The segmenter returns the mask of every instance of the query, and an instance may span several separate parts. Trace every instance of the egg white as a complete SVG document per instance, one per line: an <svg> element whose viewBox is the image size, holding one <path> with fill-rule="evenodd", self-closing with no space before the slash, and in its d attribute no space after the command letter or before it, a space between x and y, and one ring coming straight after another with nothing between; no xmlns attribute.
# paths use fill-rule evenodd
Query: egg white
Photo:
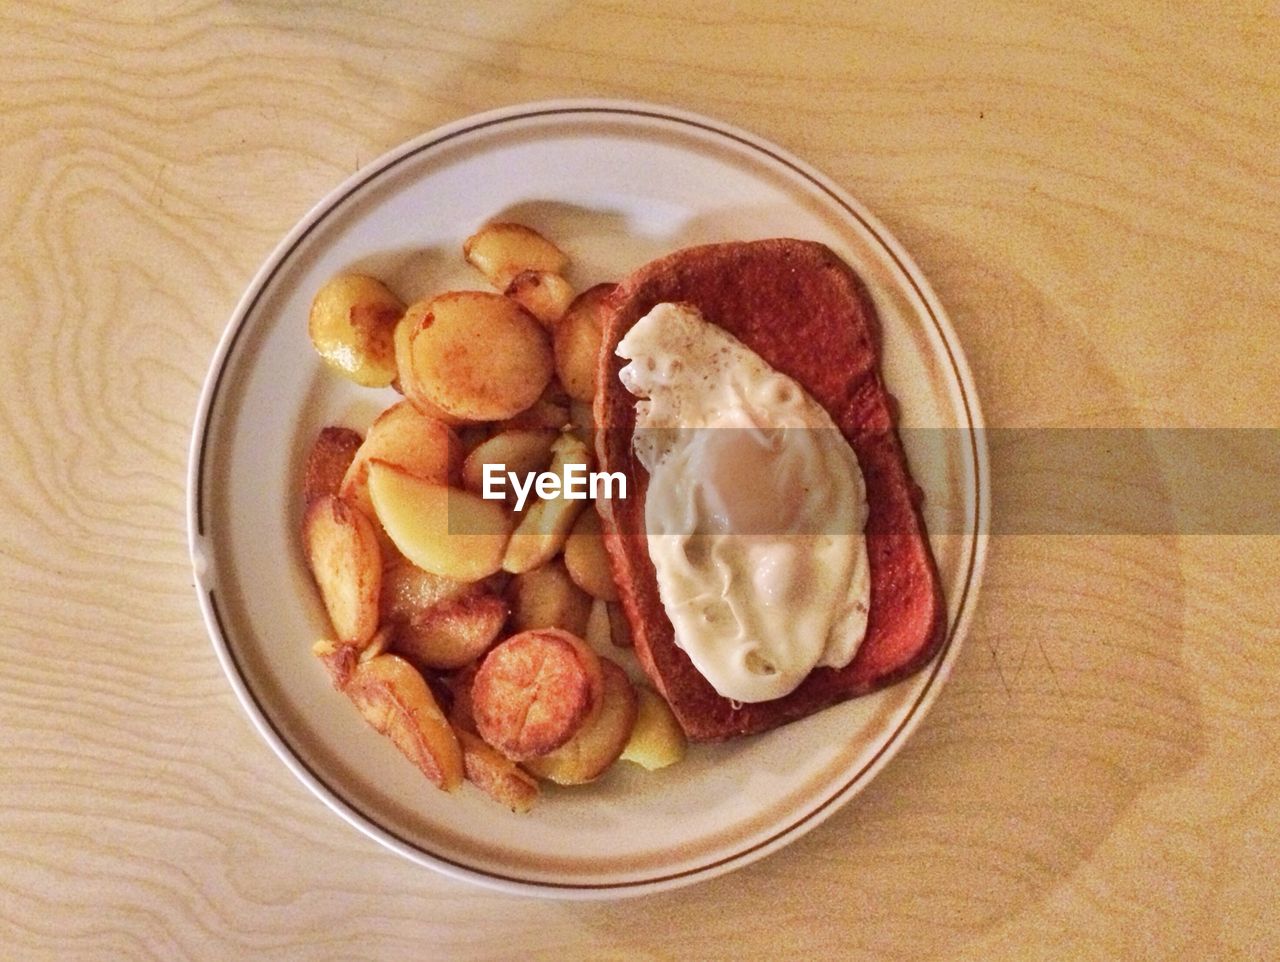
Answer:
<svg viewBox="0 0 1280 962"><path fill-rule="evenodd" d="M867 513L865 486L855 454L827 413L796 381L777 371L738 340L687 305L660 304L634 325L618 346L616 354L629 361L620 374L623 385L637 398L634 449L650 476L645 507L645 523L661 601L675 629L676 641L720 695L743 703L770 700L791 693L816 666L842 667L852 660L865 635L870 601L870 580L864 531Z"/></svg>

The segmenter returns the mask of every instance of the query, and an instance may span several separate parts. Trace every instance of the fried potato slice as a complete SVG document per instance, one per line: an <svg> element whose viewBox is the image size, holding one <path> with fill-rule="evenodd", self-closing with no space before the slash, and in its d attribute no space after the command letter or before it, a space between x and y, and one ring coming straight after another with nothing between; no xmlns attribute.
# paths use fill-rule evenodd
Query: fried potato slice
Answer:
<svg viewBox="0 0 1280 962"><path fill-rule="evenodd" d="M394 328L404 312L404 304L383 284L374 278L358 274L346 274L334 278L324 284L316 294L311 305L308 324L310 338L318 353L329 366L360 385L371 387L387 387L397 375L393 337Z"/></svg>
<svg viewBox="0 0 1280 962"><path fill-rule="evenodd" d="M636 692L624 670L608 658L600 658L605 690L602 707L598 717L587 723L566 743L552 752L528 760L523 764L534 774L562 785L582 784L597 779L620 757L631 735L637 718L638 704Z"/></svg>
<svg viewBox="0 0 1280 962"><path fill-rule="evenodd" d="M570 576L577 585L593 597L616 603L619 597L603 542L600 517L594 505L589 505L578 517L566 542L564 550L564 562Z"/></svg>
<svg viewBox="0 0 1280 962"><path fill-rule="evenodd" d="M595 440L595 424L592 404L584 401L572 400L569 406L570 416L570 423L574 432L589 447L594 447Z"/></svg>
<svg viewBox="0 0 1280 962"><path fill-rule="evenodd" d="M360 651L359 660L364 661L389 652L394 636L392 626L381 623L378 629L365 647Z"/></svg>
<svg viewBox="0 0 1280 962"><path fill-rule="evenodd" d="M326 639L315 642L312 648L313 654L321 661L329 675L334 687L340 690L347 684L361 656L361 649L354 644Z"/></svg>
<svg viewBox="0 0 1280 962"><path fill-rule="evenodd" d="M496 289L505 290L516 276L524 271L533 270L561 274L568 263L568 258L557 246L537 231L525 225L511 222L495 222L485 225L463 243L463 254L468 263L480 270Z"/></svg>
<svg viewBox="0 0 1280 962"><path fill-rule="evenodd" d="M511 623L515 632L546 628L559 628L581 638L586 635L591 607L591 598L575 585L560 559L554 559L538 567L514 576L508 588L508 595L511 600Z"/></svg>
<svg viewBox="0 0 1280 962"><path fill-rule="evenodd" d="M305 464L302 490L303 504L309 504L322 496L339 494L341 483L362 442L361 434L349 428L334 426L325 426L318 434L310 450Z"/></svg>
<svg viewBox="0 0 1280 962"><path fill-rule="evenodd" d="M472 710L479 735L513 761L522 761L551 752L568 741L584 725L600 713L604 688L600 659L584 641L562 630L547 629L523 632L505 640L486 655L477 672L471 690Z"/></svg>
<svg viewBox="0 0 1280 962"><path fill-rule="evenodd" d="M394 465L424 480L444 484L456 479L461 461L461 444L453 430L440 420L424 415L408 401L400 401L384 410L373 422L342 480L340 490L341 496L375 520L376 514L368 490L368 469L371 461L380 460Z"/></svg>
<svg viewBox="0 0 1280 962"><path fill-rule="evenodd" d="M592 600L585 632L584 639L597 653L604 654L612 647L612 631L607 610L607 603L597 598Z"/></svg>
<svg viewBox="0 0 1280 962"><path fill-rule="evenodd" d="M518 303L549 330L553 329L574 299L574 290L567 280L557 273L539 270L524 270L515 276L504 290L505 295Z"/></svg>
<svg viewBox="0 0 1280 962"><path fill-rule="evenodd" d="M385 654L357 663L343 689L369 723L378 731L388 736L405 755L436 785L446 791L454 791L461 782L464 769L462 751L457 739L423 676L405 660L393 654Z"/></svg>
<svg viewBox="0 0 1280 962"><path fill-rule="evenodd" d="M506 430L479 444L467 457L462 466L461 476L463 488L481 495L484 488L484 465L491 464L503 466L503 479L508 503L513 504L516 496L505 476L505 472L513 472L520 476L540 471L547 467L551 458L551 448L559 433L553 429Z"/></svg>
<svg viewBox="0 0 1280 962"><path fill-rule="evenodd" d="M529 812L541 795L537 780L477 735L465 730L455 730L456 735L463 751L463 762L466 779L492 798L517 813Z"/></svg>
<svg viewBox="0 0 1280 962"><path fill-rule="evenodd" d="M481 656L497 637L507 620L508 607L503 598L476 586L461 596L436 604L393 625L392 646L396 652L425 667L444 670L460 668Z"/></svg>
<svg viewBox="0 0 1280 962"><path fill-rule="evenodd" d="M416 303L405 317L411 322L406 332L408 377L401 377L409 398L417 394L433 406L454 417L472 421L497 420L512 417L532 405L550 381L554 368L548 336L540 324L515 302L501 295L475 291L456 291L437 295L424 306Z"/></svg>
<svg viewBox="0 0 1280 962"><path fill-rule="evenodd" d="M659 769L682 760L687 750L687 738L667 703L656 691L641 685L637 690L638 698L638 712L632 733L620 757L624 760L638 764L649 770Z"/></svg>
<svg viewBox="0 0 1280 962"><path fill-rule="evenodd" d="M514 416L498 422L495 429L499 433L515 430L533 430L550 429L558 432L570 423L570 411L568 398L558 384L553 382L553 386L549 387L532 405Z"/></svg>
<svg viewBox="0 0 1280 962"><path fill-rule="evenodd" d="M474 680L480 664L478 659L446 677L445 681L451 696L448 717L450 722L455 728L478 736L472 699L472 691Z"/></svg>
<svg viewBox="0 0 1280 962"><path fill-rule="evenodd" d="M379 603L380 618L384 622L405 621L440 604L459 598L473 590L472 583L439 575L422 569L401 557L384 565L382 585Z"/></svg>
<svg viewBox="0 0 1280 962"><path fill-rule="evenodd" d="M362 649L354 644L327 639L316 642L311 651L325 666L335 687L341 690L349 680L357 664L387 653L392 637L392 632L389 626L381 626L366 646Z"/></svg>
<svg viewBox="0 0 1280 962"><path fill-rule="evenodd" d="M410 306L394 330L393 337L394 352L397 374L392 386L401 392L407 401L423 414L454 427L460 427L468 424L467 420L448 413L433 403L427 395L413 368L410 342L412 333L422 321L428 310L430 301L421 301Z"/></svg>
<svg viewBox="0 0 1280 962"><path fill-rule="evenodd" d="M552 445L552 460L547 472L560 477L562 492L559 496L541 500L525 510L509 541L502 563L503 570L515 574L528 571L543 564L562 549L575 521L587 503L587 499L569 498L564 495L569 465L582 465L590 469L591 455L581 440L569 433L562 433Z"/></svg>
<svg viewBox="0 0 1280 962"><path fill-rule="evenodd" d="M598 284L579 294L556 325L554 331L554 349L556 373L569 395L576 400L588 402L594 398L596 382L596 371L603 335L605 300L614 289L614 284Z"/></svg>
<svg viewBox="0 0 1280 962"><path fill-rule="evenodd" d="M511 528L511 522L505 509L497 502L484 500L467 491L426 481L385 462L372 460L369 469L369 490L377 516L387 534L405 558L424 570L461 581L475 581L500 569Z"/></svg>
<svg viewBox="0 0 1280 962"><path fill-rule="evenodd" d="M340 640L361 646L371 638L378 625L378 601L381 589L382 567L381 551L372 523L360 512L339 497L324 495L312 502L305 511L303 522L303 540L308 564L335 632Z"/></svg>

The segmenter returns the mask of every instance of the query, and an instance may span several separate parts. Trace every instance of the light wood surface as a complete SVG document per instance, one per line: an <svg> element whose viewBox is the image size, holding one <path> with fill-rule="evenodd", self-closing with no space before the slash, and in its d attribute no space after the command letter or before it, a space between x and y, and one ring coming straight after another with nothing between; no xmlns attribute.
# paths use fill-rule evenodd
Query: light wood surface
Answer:
<svg viewBox="0 0 1280 962"><path fill-rule="evenodd" d="M780 142L830 174L877 213L913 253L951 312L992 425L1280 426L1280 20L1274 3L809 4L620 3L61 3L6 0L0 8L0 289L6 345L0 355L0 578L0 955L12 959L1033 959L1260 959L1280 956L1279 538L1272 536L996 536L974 630L951 682L915 739L863 796L802 840L748 869L677 893L607 905L513 899L448 881L386 852L337 820L279 764L241 712L208 644L192 588L184 528L186 451L199 388L230 309L273 244L314 202L359 165L421 131L480 109L553 96L632 96L706 112ZM1017 457L994 452L995 499L1022 484Z"/></svg>

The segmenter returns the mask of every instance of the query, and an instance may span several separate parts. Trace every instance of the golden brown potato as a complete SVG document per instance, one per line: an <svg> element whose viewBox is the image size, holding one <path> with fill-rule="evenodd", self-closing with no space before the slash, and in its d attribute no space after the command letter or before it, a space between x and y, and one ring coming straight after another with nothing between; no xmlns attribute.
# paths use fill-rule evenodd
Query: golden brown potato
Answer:
<svg viewBox="0 0 1280 962"><path fill-rule="evenodd" d="M607 609L607 603L597 598L592 600L584 638L597 653L604 654L612 648L612 631Z"/></svg>
<svg viewBox="0 0 1280 962"><path fill-rule="evenodd" d="M636 763L649 770L655 770L680 761L685 755L687 747L687 738L665 700L654 691L641 685L638 689L638 712L632 733L620 757L624 760Z"/></svg>
<svg viewBox="0 0 1280 962"><path fill-rule="evenodd" d="M464 242L463 253L466 260L482 272L496 289L505 290L514 278L523 271L537 270L561 275L569 260L557 246L534 229L522 224L506 222L495 222L486 225Z"/></svg>
<svg viewBox="0 0 1280 962"><path fill-rule="evenodd" d="M401 401L384 410L374 421L342 480L340 491L343 498L357 507L373 520L376 516L367 486L369 462L379 460L392 464L424 480L446 485L457 477L461 458L461 447L457 436L449 426L438 420L424 415L407 401Z"/></svg>
<svg viewBox="0 0 1280 962"><path fill-rule="evenodd" d="M540 796L537 780L500 752L482 740L479 736L464 730L455 730L456 735L462 748L465 777L492 798L517 813L529 812Z"/></svg>
<svg viewBox="0 0 1280 962"><path fill-rule="evenodd" d="M474 661L446 677L446 683L451 697L448 718L455 729L478 735L475 720L471 694L475 676L478 670L480 662Z"/></svg>
<svg viewBox="0 0 1280 962"><path fill-rule="evenodd" d="M600 712L604 688L600 659L582 640L564 631L546 629L519 633L499 644L486 655L476 674L471 690L472 708L478 733L485 741L516 762L547 754L565 743Z"/></svg>
<svg viewBox="0 0 1280 962"><path fill-rule="evenodd" d="M599 514L593 505L589 505L578 517L566 542L564 550L564 562L570 576L577 585L593 597L612 602L618 601L618 593L603 543Z"/></svg>
<svg viewBox="0 0 1280 962"><path fill-rule="evenodd" d="M514 301L499 295L473 291L459 291L438 295L424 306L414 304L407 318L421 318L407 328L408 376L400 378L410 399L419 394L430 404L455 417L474 421L507 419L535 403L553 375L553 361L547 334L538 322Z"/></svg>
<svg viewBox="0 0 1280 962"><path fill-rule="evenodd" d="M443 603L459 598L473 590L472 583L435 574L424 570L401 557L384 565L379 608L381 620L385 622L404 621Z"/></svg>
<svg viewBox="0 0 1280 962"><path fill-rule="evenodd" d="M495 426L497 434L515 430L539 430L550 429L558 432L570 423L570 412L568 400L557 384L554 390L547 390L532 405L513 417L500 421Z"/></svg>
<svg viewBox="0 0 1280 962"><path fill-rule="evenodd" d="M516 301L549 330L553 329L574 298L574 292L570 284L559 274L535 270L525 270L515 276L504 291L506 296Z"/></svg>
<svg viewBox="0 0 1280 962"><path fill-rule="evenodd" d="M577 518L587 504L588 499L570 498L562 495L544 499L525 509L509 541L502 563L503 570L515 574L531 570L545 563L562 549ZM585 445L571 433L562 433L552 445L552 460L547 472L559 476L563 492L570 465L581 465L590 470L591 456ZM578 485L586 474L580 472Z"/></svg>
<svg viewBox="0 0 1280 962"><path fill-rule="evenodd" d="M569 395L576 400L587 402L593 399L595 392L596 371L602 338L605 306L604 302L616 285L600 284L588 289L577 297L557 324L554 331L554 348L556 373Z"/></svg>
<svg viewBox="0 0 1280 962"><path fill-rule="evenodd" d="M570 403L570 423L574 432L588 446L593 448L595 441L595 426L593 409L591 403L575 400Z"/></svg>
<svg viewBox="0 0 1280 962"><path fill-rule="evenodd" d="M326 639L318 641L313 645L312 652L323 664L335 688L342 690L349 680L362 653L359 647L353 644Z"/></svg>
<svg viewBox="0 0 1280 962"><path fill-rule="evenodd" d="M632 733L638 713L636 692L625 672L608 658L600 658L604 682L604 694L601 712L595 720L587 723L565 744L551 752L525 760L524 765L534 774L562 785L582 784L598 778L620 757Z"/></svg>
<svg viewBox="0 0 1280 962"><path fill-rule="evenodd" d="M554 559L538 567L517 575L512 580L507 592L511 600L511 621L514 631L522 631L545 628L560 628L580 637L585 636L591 609L591 598L574 584L560 559Z"/></svg>
<svg viewBox="0 0 1280 962"><path fill-rule="evenodd" d="M313 299L309 317L309 334L315 348L328 365L359 384L370 387L387 387L397 375L392 332L404 312L404 304L378 280L357 273L335 277L322 286Z"/></svg>
<svg viewBox="0 0 1280 962"><path fill-rule="evenodd" d="M325 495L337 495L344 476L362 442L361 434L346 427L326 426L319 432L308 455L304 470L303 490L303 503L308 504Z"/></svg>
<svg viewBox="0 0 1280 962"><path fill-rule="evenodd" d="M552 429L503 431L477 446L464 461L461 474L463 488L481 495L484 489L484 468L486 464L505 465L504 472L514 472L522 478L527 474L545 469L550 462L552 445L558 436L558 432ZM515 493L504 474L503 485L508 505L514 505Z"/></svg>
<svg viewBox="0 0 1280 962"><path fill-rule="evenodd" d="M338 497L326 495L314 500L304 513L303 536L306 558L335 632L340 640L362 646L371 638L378 625L378 601L381 588L382 568L381 551L371 522L360 512Z"/></svg>
<svg viewBox="0 0 1280 962"><path fill-rule="evenodd" d="M468 423L465 419L454 416L441 409L430 400L413 369L410 345L412 332L420 325L429 308L430 301L422 301L410 306L394 330L393 339L397 376L393 384L420 413L451 426L462 427Z"/></svg>
<svg viewBox="0 0 1280 962"><path fill-rule="evenodd" d="M385 462L372 460L369 467L369 490L377 516L387 534L407 559L425 571L462 581L474 581L492 574L500 569L511 527L509 516L499 502L484 500L469 492L426 481Z"/></svg>
<svg viewBox="0 0 1280 962"><path fill-rule="evenodd" d="M389 737L397 746L428 778L445 791L455 791L463 777L462 751L457 739L423 676L405 660L394 655L384 654L365 661L358 662L343 689L372 727Z"/></svg>
<svg viewBox="0 0 1280 962"><path fill-rule="evenodd" d="M502 598L480 587L473 587L461 596L437 604L393 624L393 647L396 652L425 667L436 669L457 669L482 656L497 637L507 619L508 605Z"/></svg>
<svg viewBox="0 0 1280 962"><path fill-rule="evenodd" d="M393 626L381 623L378 629L368 643L360 652L359 660L364 661L389 652L394 636ZM384 566L384 576L386 570Z"/></svg>

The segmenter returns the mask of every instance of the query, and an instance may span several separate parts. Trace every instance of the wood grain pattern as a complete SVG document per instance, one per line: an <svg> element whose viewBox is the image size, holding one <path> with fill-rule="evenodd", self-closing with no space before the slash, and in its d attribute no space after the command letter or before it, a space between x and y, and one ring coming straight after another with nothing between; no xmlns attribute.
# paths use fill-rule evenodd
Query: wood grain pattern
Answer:
<svg viewBox="0 0 1280 962"><path fill-rule="evenodd" d="M1274 694L1280 662L1276 537L997 537L974 631L954 678L918 736L865 795L806 838L749 869L675 894L610 905L546 903L495 896L418 870L346 828L289 776L243 718L213 656L194 601L183 528L186 451L200 383L233 303L276 240L345 174L406 138L477 109L566 94L636 97L702 110L781 142L829 173L886 220L933 280L971 358L990 422L999 425L1278 426L1280 314L1280 21L1273 3L1212 5L1025 3L911 5L814 3L795 13L764 2L725 9L700 2L471 4L239 2L53 3L0 3L0 298L7 308L0 364L0 613L6 656L0 664L0 940L10 959L440 958L617 959L1260 959L1280 954L1274 892L1280 889L1280 714ZM995 452L996 492L1019 481L1018 459Z"/></svg>

